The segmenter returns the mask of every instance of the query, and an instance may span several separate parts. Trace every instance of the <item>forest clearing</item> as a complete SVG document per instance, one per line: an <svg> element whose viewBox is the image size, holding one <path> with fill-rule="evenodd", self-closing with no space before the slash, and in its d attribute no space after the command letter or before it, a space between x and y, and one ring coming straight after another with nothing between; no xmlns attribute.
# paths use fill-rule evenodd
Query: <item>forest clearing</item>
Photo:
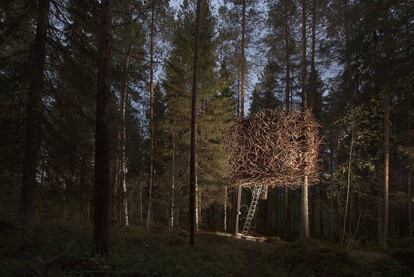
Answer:
<svg viewBox="0 0 414 277"><path fill-rule="evenodd" d="M8 0L0 3L0 276L414 276L414 200L412 179L414 164L414 1L378 0L94 0Z"/></svg>

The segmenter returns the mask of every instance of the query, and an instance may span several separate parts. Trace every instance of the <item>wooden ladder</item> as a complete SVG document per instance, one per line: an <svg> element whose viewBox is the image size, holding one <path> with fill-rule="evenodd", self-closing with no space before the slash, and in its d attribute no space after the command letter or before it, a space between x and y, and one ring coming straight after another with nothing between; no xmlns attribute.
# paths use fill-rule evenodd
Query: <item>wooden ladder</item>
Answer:
<svg viewBox="0 0 414 277"><path fill-rule="evenodd" d="M262 192L264 187L263 185L255 185L252 192L252 199L244 225L242 232L243 235L247 235L249 233L254 217L256 209L257 206Z"/></svg>

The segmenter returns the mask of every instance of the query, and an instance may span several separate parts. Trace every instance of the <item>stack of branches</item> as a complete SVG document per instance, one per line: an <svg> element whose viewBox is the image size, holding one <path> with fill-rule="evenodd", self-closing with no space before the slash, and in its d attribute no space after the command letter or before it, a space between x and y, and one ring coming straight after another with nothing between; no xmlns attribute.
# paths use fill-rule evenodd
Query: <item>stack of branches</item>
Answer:
<svg viewBox="0 0 414 277"><path fill-rule="evenodd" d="M296 111L286 112L278 108L277 110L263 110L251 116L242 122L237 122L225 133L225 146L229 154L229 173L230 181L236 185L243 186L257 185L299 187L303 182L306 174L310 185L318 180L318 157L321 140L318 133L319 125L310 111Z"/></svg>

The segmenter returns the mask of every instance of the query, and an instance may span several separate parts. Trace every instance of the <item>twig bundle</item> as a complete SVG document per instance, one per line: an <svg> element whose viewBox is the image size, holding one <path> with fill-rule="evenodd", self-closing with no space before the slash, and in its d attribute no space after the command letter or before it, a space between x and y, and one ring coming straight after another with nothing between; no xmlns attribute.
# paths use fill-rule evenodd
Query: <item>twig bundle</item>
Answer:
<svg viewBox="0 0 414 277"><path fill-rule="evenodd" d="M277 110L263 110L251 116L242 122L235 123L225 134L225 142L226 148L229 153L230 177L231 181L237 185L248 186L259 184L270 186L282 186L297 187L303 183L304 176L308 175L310 185L318 180L318 157L321 140L318 133L319 125L310 111L301 112L297 111L286 112L279 109Z"/></svg>

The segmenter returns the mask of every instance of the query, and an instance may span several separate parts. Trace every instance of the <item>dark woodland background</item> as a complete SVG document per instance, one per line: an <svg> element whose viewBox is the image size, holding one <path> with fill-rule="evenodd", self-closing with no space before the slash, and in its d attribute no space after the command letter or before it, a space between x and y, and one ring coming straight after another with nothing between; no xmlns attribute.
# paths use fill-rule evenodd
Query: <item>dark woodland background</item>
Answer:
<svg viewBox="0 0 414 277"><path fill-rule="evenodd" d="M24 275L57 276L75 272L85 275L106 272L113 274L213 276L324 275L411 275L414 262L414 233L412 180L414 159L414 0L296 0L163 1L124 0L120 1L70 0L4 1L0 2L0 214L0 268L6 276ZM309 187L309 238L300 244L302 189L270 188L260 201L251 234L271 238L272 244L257 245L205 233L217 231L233 233L236 226L237 189L228 179L228 156L223 143L224 133L241 118L246 119L263 109L290 111L309 108L319 123L322 140L319 159L320 179ZM251 190L244 188L241 193L240 229L250 206ZM194 177L190 183L191 115L196 115L194 155ZM193 225L196 231L196 249L186 245L187 229ZM193 211L189 207L189 183L195 186ZM192 94L196 88L196 109L192 110ZM243 270L247 263L257 271Z"/></svg>

